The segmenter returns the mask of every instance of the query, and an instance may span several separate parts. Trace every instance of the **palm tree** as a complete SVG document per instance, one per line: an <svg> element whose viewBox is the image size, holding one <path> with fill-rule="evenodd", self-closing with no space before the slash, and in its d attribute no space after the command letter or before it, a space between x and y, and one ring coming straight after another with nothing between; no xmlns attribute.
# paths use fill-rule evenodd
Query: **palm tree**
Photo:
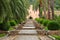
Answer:
<svg viewBox="0 0 60 40"><path fill-rule="evenodd" d="M42 17L42 0L40 0L39 9L39 16Z"/></svg>
<svg viewBox="0 0 60 40"><path fill-rule="evenodd" d="M52 13L52 19L54 19L54 0L50 0L50 5Z"/></svg>
<svg viewBox="0 0 60 40"><path fill-rule="evenodd" d="M46 14L46 5L47 7L46 2L48 1L44 0L43 1L43 5L44 15L45 19L47 17Z"/></svg>
<svg viewBox="0 0 60 40"><path fill-rule="evenodd" d="M16 20L20 23L27 18L26 17L26 16L28 12L27 9L28 8L26 4L28 1L29 0L0 0L0 23L1 23L6 24L6 26L8 25L6 23L10 21L11 20Z"/></svg>
<svg viewBox="0 0 60 40"><path fill-rule="evenodd" d="M50 19L50 0L48 0L48 19Z"/></svg>

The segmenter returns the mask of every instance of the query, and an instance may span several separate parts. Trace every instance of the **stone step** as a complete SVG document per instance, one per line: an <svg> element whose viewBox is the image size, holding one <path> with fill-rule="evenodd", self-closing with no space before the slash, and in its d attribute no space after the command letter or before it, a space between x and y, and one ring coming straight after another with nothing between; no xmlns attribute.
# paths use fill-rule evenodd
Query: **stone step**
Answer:
<svg viewBox="0 0 60 40"><path fill-rule="evenodd" d="M47 36L40 36L42 35L39 36L41 40L53 40Z"/></svg>
<svg viewBox="0 0 60 40"><path fill-rule="evenodd" d="M37 30L34 28L24 28L21 30Z"/></svg>
<svg viewBox="0 0 60 40"><path fill-rule="evenodd" d="M36 27L34 25L28 24L26 25L23 26L25 27Z"/></svg>
<svg viewBox="0 0 60 40"><path fill-rule="evenodd" d="M37 31L35 30L20 30L19 34L37 34Z"/></svg>
<svg viewBox="0 0 60 40"><path fill-rule="evenodd" d="M35 35L21 35L17 37L13 40L39 40L39 38Z"/></svg>
<svg viewBox="0 0 60 40"><path fill-rule="evenodd" d="M27 29L31 28L32 29L36 27L23 27L24 30L26 28Z"/></svg>

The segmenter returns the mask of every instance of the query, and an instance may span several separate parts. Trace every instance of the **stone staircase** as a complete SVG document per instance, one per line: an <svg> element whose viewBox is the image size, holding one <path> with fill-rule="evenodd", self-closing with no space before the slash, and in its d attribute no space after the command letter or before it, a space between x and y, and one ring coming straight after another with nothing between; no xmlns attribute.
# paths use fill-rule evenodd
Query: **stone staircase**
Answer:
<svg viewBox="0 0 60 40"><path fill-rule="evenodd" d="M21 25L21 26L19 26L17 29L9 32L10 37L13 35L14 35L12 38L8 38L8 37L7 38L8 38L8 40L10 39L10 40L54 40L53 39L45 35L45 31L44 30L42 30L42 28L40 28L40 26L33 22L33 20L27 20L26 23L24 24L24 26ZM6 40L5 38L4 40ZM37 25L37 26L36 26ZM15 37L16 36L16 37ZM14 38L13 37L14 37ZM13 39L12 39L13 38Z"/></svg>
<svg viewBox="0 0 60 40"><path fill-rule="evenodd" d="M42 31L44 35L45 33L44 34L45 31L38 29L40 28L37 29L36 25L35 27L36 23L35 25L32 20L28 20L24 25L20 31L18 32L20 36L19 36L13 40L52 40L52 39L45 35L41 36L39 33ZM40 30L40 31L39 32L39 30ZM41 32L41 34L42 34L42 33Z"/></svg>

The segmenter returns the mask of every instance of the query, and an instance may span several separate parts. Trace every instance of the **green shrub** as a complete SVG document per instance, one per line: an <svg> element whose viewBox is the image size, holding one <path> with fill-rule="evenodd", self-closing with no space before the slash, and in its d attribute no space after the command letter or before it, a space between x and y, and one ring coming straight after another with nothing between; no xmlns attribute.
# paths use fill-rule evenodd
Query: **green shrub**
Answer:
<svg viewBox="0 0 60 40"><path fill-rule="evenodd" d="M9 31L14 30L14 29L15 28L11 27L10 26Z"/></svg>
<svg viewBox="0 0 60 40"><path fill-rule="evenodd" d="M14 21L18 24L19 23L18 20L16 20Z"/></svg>
<svg viewBox="0 0 60 40"><path fill-rule="evenodd" d="M40 19L40 23L42 24L44 20L45 19Z"/></svg>
<svg viewBox="0 0 60 40"><path fill-rule="evenodd" d="M39 23L40 23L40 19L38 18L34 19Z"/></svg>
<svg viewBox="0 0 60 40"><path fill-rule="evenodd" d="M37 22L42 24L44 20L45 19L39 18L34 19L37 21Z"/></svg>
<svg viewBox="0 0 60 40"><path fill-rule="evenodd" d="M59 16L56 20L60 25L60 18Z"/></svg>
<svg viewBox="0 0 60 40"><path fill-rule="evenodd" d="M4 30L5 31L9 30L10 26L9 22L5 22L7 23L0 23L0 30Z"/></svg>
<svg viewBox="0 0 60 40"><path fill-rule="evenodd" d="M55 40L60 40L60 36L56 35L51 35L55 38L57 39Z"/></svg>
<svg viewBox="0 0 60 40"><path fill-rule="evenodd" d="M44 26L48 26L47 25L49 21L50 20L44 20L43 23Z"/></svg>
<svg viewBox="0 0 60 40"><path fill-rule="evenodd" d="M10 24L11 26L15 26L16 25L16 21L12 20L11 19Z"/></svg>
<svg viewBox="0 0 60 40"><path fill-rule="evenodd" d="M54 21L50 21L50 23L49 21L47 26L49 30L59 30L60 27L58 23Z"/></svg>
<svg viewBox="0 0 60 40"><path fill-rule="evenodd" d="M1 34L0 32L0 37L3 37L7 35L4 33Z"/></svg>
<svg viewBox="0 0 60 40"><path fill-rule="evenodd" d="M42 15L42 19L45 19L44 15L43 17Z"/></svg>

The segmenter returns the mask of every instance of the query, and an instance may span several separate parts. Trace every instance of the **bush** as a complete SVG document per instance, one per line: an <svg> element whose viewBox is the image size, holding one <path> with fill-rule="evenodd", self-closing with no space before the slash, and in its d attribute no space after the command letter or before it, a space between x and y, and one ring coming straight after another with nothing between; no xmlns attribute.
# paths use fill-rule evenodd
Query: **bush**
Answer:
<svg viewBox="0 0 60 40"><path fill-rule="evenodd" d="M38 18L34 19L39 23L40 23L40 19Z"/></svg>
<svg viewBox="0 0 60 40"><path fill-rule="evenodd" d="M59 17L58 16L56 20L60 25L60 16Z"/></svg>
<svg viewBox="0 0 60 40"><path fill-rule="evenodd" d="M3 37L7 35L4 33L0 33L0 37Z"/></svg>
<svg viewBox="0 0 60 40"><path fill-rule="evenodd" d="M48 25L47 26L49 30L59 30L60 27L58 23L54 21L48 22Z"/></svg>
<svg viewBox="0 0 60 40"><path fill-rule="evenodd" d="M9 22L5 23L0 23L0 30L8 31L10 27L10 26Z"/></svg>
<svg viewBox="0 0 60 40"><path fill-rule="evenodd" d="M55 38L57 39L55 40L60 40L60 36L56 35L51 35Z"/></svg>
<svg viewBox="0 0 60 40"><path fill-rule="evenodd" d="M16 21L12 20L11 19L10 24L11 26L15 26L16 25Z"/></svg>
<svg viewBox="0 0 60 40"><path fill-rule="evenodd" d="M44 20L45 19L40 19L40 23L42 24Z"/></svg>
<svg viewBox="0 0 60 40"><path fill-rule="evenodd" d="M16 24L20 23L18 21L18 20L15 20Z"/></svg>
<svg viewBox="0 0 60 40"><path fill-rule="evenodd" d="M34 19L37 21L37 22L42 24L44 20L45 19L39 18Z"/></svg>
<svg viewBox="0 0 60 40"><path fill-rule="evenodd" d="M44 26L48 26L47 25L49 21L50 20L44 20L43 23Z"/></svg>
<svg viewBox="0 0 60 40"><path fill-rule="evenodd" d="M42 16L43 19L46 19L44 18L46 17Z"/></svg>

